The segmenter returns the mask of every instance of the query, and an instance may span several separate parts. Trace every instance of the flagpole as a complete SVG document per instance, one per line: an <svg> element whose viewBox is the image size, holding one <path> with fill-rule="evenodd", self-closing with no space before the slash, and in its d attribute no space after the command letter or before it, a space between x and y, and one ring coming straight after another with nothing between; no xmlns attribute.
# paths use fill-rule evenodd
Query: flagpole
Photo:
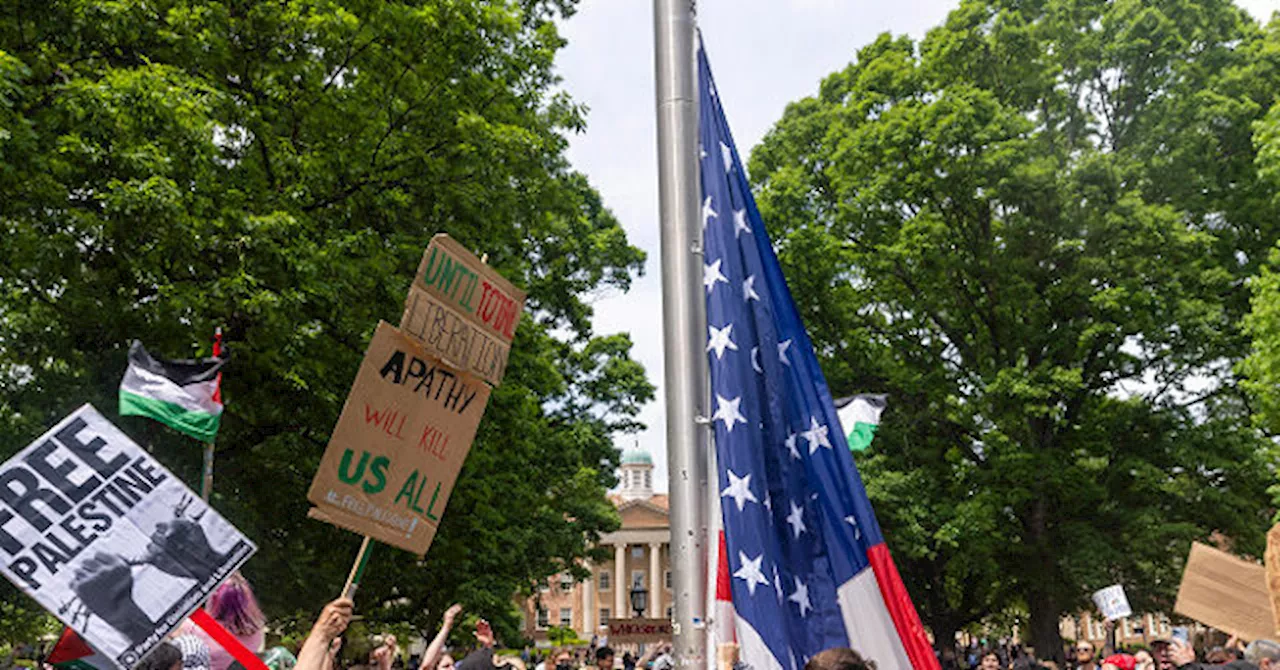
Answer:
<svg viewBox="0 0 1280 670"><path fill-rule="evenodd" d="M705 667L707 656L705 630L705 517L702 492L705 488L708 400L704 346L706 335L702 272L701 227L698 219L699 189L693 0L654 0L656 81L664 335L664 381L668 459L674 604L673 647L679 667Z"/></svg>
<svg viewBox="0 0 1280 670"><path fill-rule="evenodd" d="M213 483L214 449L214 442L211 440L203 444L203 455L201 489L201 496L206 503L210 500ZM221 356L222 340L222 327L216 327L212 350L213 358ZM221 373L219 372L217 377L218 391L220 396Z"/></svg>

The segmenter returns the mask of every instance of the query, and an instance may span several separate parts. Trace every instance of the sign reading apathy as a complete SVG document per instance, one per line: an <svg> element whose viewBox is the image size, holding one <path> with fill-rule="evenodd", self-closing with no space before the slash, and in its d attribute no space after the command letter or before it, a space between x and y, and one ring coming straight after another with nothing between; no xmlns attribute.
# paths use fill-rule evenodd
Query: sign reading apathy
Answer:
<svg viewBox="0 0 1280 670"><path fill-rule="evenodd" d="M249 540L90 405L82 406L0 467L0 572L74 630L118 666L129 669L204 602L213 590L257 550Z"/></svg>
<svg viewBox="0 0 1280 670"><path fill-rule="evenodd" d="M314 505L311 516L423 556L430 546L457 477L470 448L489 398L490 388L481 379L448 366L431 356L419 343L385 322L379 323L307 496Z"/></svg>
<svg viewBox="0 0 1280 670"><path fill-rule="evenodd" d="M511 342L522 313L526 295L448 235L439 234L434 236L424 254L406 301L400 327L405 333L419 340L435 355L484 379L494 386L499 384L505 371Z"/></svg>

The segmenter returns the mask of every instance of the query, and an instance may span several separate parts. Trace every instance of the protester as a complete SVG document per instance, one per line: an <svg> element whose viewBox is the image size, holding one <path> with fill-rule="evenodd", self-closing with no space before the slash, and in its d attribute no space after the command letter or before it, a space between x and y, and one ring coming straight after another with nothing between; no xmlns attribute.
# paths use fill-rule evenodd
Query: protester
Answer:
<svg viewBox="0 0 1280 670"><path fill-rule="evenodd" d="M462 605L454 604L447 609L442 618L441 627L423 655L419 670L453 670L455 664L452 656L444 652L444 648L457 616L462 612Z"/></svg>
<svg viewBox="0 0 1280 670"><path fill-rule="evenodd" d="M385 636L374 650L370 653L370 665L373 670L391 670L394 661L398 655L398 642L395 636L390 634Z"/></svg>
<svg viewBox="0 0 1280 670"><path fill-rule="evenodd" d="M1136 656L1128 654L1114 654L1105 658L1102 662L1102 666L1103 670L1135 670L1136 666Z"/></svg>
<svg viewBox="0 0 1280 670"><path fill-rule="evenodd" d="M259 654L264 647L266 618L261 610L251 587L247 580L237 572L215 590L206 608L207 612L253 654ZM182 629L183 634L193 635L202 639L209 648L209 670L226 670L236 661L232 655L195 624L188 621Z"/></svg>
<svg viewBox="0 0 1280 670"><path fill-rule="evenodd" d="M1280 643L1266 639L1252 641L1244 650L1244 661L1255 665L1260 670L1277 670L1280 666Z"/></svg>
<svg viewBox="0 0 1280 670"><path fill-rule="evenodd" d="M457 670L491 670L494 666L494 648L496 641L490 624L485 619L479 619L476 624L474 635L479 645L477 649L456 664Z"/></svg>
<svg viewBox="0 0 1280 670"><path fill-rule="evenodd" d="M823 651L812 657L804 666L804 670L877 670L874 661L864 659L854 650L847 648L831 648Z"/></svg>
<svg viewBox="0 0 1280 670"><path fill-rule="evenodd" d="M623 670L635 670L636 666L636 660L629 650L624 653L622 660Z"/></svg>
<svg viewBox="0 0 1280 670"><path fill-rule="evenodd" d="M1075 661L1074 670L1099 670L1095 658L1095 649L1091 642L1086 641L1082 641L1076 644L1074 657Z"/></svg>
<svg viewBox="0 0 1280 670"><path fill-rule="evenodd" d="M300 650L295 670L324 670L331 645L346 629L351 619L354 605L350 599L341 598L328 604L322 611L308 636L304 641Z"/></svg>
<svg viewBox="0 0 1280 670"><path fill-rule="evenodd" d="M182 656L182 670L211 670L211 649L205 638L188 633L184 633L174 637L170 641L180 652Z"/></svg>
<svg viewBox="0 0 1280 670"><path fill-rule="evenodd" d="M183 670L183 656L181 650L171 642L163 642L156 647L136 666L134 670Z"/></svg>
<svg viewBox="0 0 1280 670"><path fill-rule="evenodd" d="M1145 648L1137 648L1134 652L1136 670L1157 670L1155 658L1149 650Z"/></svg>
<svg viewBox="0 0 1280 670"><path fill-rule="evenodd" d="M615 653L612 648L605 646L597 649L595 653L595 666L597 670L613 670Z"/></svg>
<svg viewBox="0 0 1280 670"><path fill-rule="evenodd" d="M1002 664L999 656L995 650L987 650L982 653L979 666L980 670L1001 670Z"/></svg>

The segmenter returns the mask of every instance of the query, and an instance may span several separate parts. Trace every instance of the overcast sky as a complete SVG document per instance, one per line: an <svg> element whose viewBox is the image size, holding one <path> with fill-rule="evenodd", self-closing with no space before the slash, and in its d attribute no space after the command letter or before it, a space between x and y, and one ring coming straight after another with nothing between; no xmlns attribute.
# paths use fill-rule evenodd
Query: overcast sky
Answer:
<svg viewBox="0 0 1280 670"><path fill-rule="evenodd" d="M632 355L644 365L659 391L640 416L650 428L642 433L619 440L619 447L632 448L637 443L652 454L657 465L655 486L666 491L665 423L662 392L661 307L652 12L652 0L583 0L578 13L561 27L568 44L557 59L565 90L590 107L586 132L571 138L570 160L588 176L625 228L631 242L648 252L646 273L627 294L603 298L595 304L595 326L598 333L630 332L635 345ZM822 77L848 64L858 50L884 31L921 38L929 28L939 24L959 0L700 0L698 18L720 94L735 140L740 148L754 147L781 116L787 103L815 93ZM1280 8L1280 0L1236 0L1263 20Z"/></svg>

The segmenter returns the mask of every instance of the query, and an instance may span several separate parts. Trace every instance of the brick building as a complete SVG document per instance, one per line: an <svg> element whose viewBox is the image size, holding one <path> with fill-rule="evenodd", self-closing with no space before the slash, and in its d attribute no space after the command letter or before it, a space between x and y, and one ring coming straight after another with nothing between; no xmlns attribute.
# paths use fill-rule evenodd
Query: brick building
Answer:
<svg viewBox="0 0 1280 670"><path fill-rule="evenodd" d="M669 563L670 528L667 496L653 493L653 464L651 456L643 450L631 450L624 454L620 472L621 485L617 494L609 496L621 516L621 529L601 537L600 545L612 548L612 560L587 566L593 571L591 579L577 583L568 574L554 577L540 587L540 593L523 604L525 634L542 646L556 646L560 641L547 638L549 627L571 627L581 639L590 640L599 627L611 619L633 617L632 590L643 590L645 602L644 618L670 618L673 601Z"/></svg>

